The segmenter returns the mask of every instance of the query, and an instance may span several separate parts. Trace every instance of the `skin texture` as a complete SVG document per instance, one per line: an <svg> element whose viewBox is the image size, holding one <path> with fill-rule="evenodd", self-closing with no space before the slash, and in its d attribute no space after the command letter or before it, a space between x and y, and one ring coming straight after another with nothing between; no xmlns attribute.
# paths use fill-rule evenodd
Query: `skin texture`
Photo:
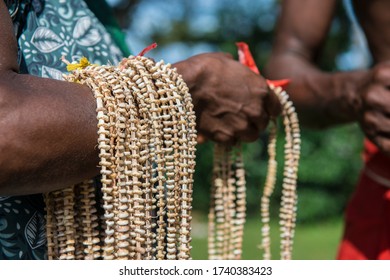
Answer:
<svg viewBox="0 0 390 280"><path fill-rule="evenodd" d="M12 23L3 1L0 1L0 168L0 196L40 193L62 188L99 174L98 165L96 105L91 90L85 86L27 75L18 74L16 39L13 34ZM174 65L187 83L192 94L198 119L198 132L206 138L226 144L231 144L237 141L253 141L258 137L258 133L266 127L270 118L279 114L280 106L276 96L269 91L264 78L251 72L248 68L235 61L228 55L220 53L211 53L195 56Z"/></svg>
<svg viewBox="0 0 390 280"><path fill-rule="evenodd" d="M390 45L390 19L388 15L390 11L390 2L385 0L357 0L353 1L356 13L367 38L374 64L372 68L364 71L358 71L331 73L326 73L320 70L315 64L315 59L320 53L321 47L327 35L335 9L338 0L284 0L282 4L282 12L278 24L273 50L265 71L267 77L274 79L290 77L292 81L287 89L299 113L301 123L314 128L324 128L334 125L352 122L358 122L365 135L383 151L388 154L390 153Z"/></svg>
<svg viewBox="0 0 390 280"><path fill-rule="evenodd" d="M265 129L270 119L277 116L281 111L280 104L275 94L269 90L264 79L250 70L249 68L234 60L231 55L220 53L211 53L194 56L183 62L175 63L175 66L185 79L192 95L197 117L197 125L199 133L214 141L225 144L233 144L238 141L250 142L255 140L259 137L259 132ZM197 77L191 77L194 73Z"/></svg>

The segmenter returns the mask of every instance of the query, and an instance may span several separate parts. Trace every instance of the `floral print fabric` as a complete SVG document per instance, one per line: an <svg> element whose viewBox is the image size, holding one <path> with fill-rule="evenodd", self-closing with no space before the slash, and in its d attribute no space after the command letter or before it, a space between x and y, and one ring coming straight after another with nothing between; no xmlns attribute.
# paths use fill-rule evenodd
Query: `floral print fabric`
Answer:
<svg viewBox="0 0 390 280"><path fill-rule="evenodd" d="M66 72L66 66L60 59L63 55L68 60L73 61L85 56L93 63L100 64L117 64L123 55L103 26L88 8L84 1L78 0L55 0L37 1L32 1L20 1L22 6L31 3L31 8L27 14L22 31L18 39L18 43L22 59L21 72L37 76L55 79L62 79L62 74ZM0 259L46 259L45 215L43 198L41 194L24 196L0 197Z"/></svg>

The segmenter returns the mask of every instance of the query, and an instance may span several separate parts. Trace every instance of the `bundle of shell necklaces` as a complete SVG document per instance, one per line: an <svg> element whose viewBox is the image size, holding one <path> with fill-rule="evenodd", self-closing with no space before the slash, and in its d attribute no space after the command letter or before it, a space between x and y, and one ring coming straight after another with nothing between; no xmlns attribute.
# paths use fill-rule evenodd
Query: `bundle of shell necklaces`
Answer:
<svg viewBox="0 0 390 280"><path fill-rule="evenodd" d="M77 64L69 64L67 68L73 72L64 78L68 81L84 84L92 89L97 104L99 163L101 171L100 180L89 180L74 186L45 194L48 249L48 259L131 259L136 260L191 259L191 221L193 177L195 166L195 147L196 143L195 116L191 98L186 85L175 69L161 61L157 63L143 55L126 57L118 66L93 66L84 58ZM208 237L209 259L240 259L242 255L242 245L246 212L246 189L244 165L240 146L228 147L216 144L215 148ZM300 146L300 133L297 115L287 94L281 87L270 85L282 104L283 110L282 115L285 131L285 157L280 214L281 246L281 259L291 259L295 226L297 198L296 187ZM275 186L277 166L276 159L276 119L271 124L268 148L269 159L267 176L260 204L262 225L261 247L263 251L263 259L271 259L270 240L270 198Z"/></svg>
<svg viewBox="0 0 390 280"><path fill-rule="evenodd" d="M93 66L84 58L77 64L69 64L68 69L74 70L64 78L68 81L84 84L92 89L97 105L99 162L101 173L100 182L90 180L68 188L46 194L48 259L190 259L191 224L191 210L196 138L195 119L192 102L187 86L175 69L161 61L157 63L141 55L127 57L117 66Z"/></svg>
<svg viewBox="0 0 390 280"><path fill-rule="evenodd" d="M246 193L245 172L241 145L230 147L215 144L211 200L209 213L208 252L209 259L242 259L242 244L244 236L244 226L246 219ZM280 235L280 259L287 260L292 258L293 241L295 228L297 199L297 177L300 154L300 129L297 115L287 93L278 83L285 84L288 80L272 81L267 81L270 88L278 97L283 109L282 116L285 133L284 156L284 166L282 188L281 205L279 213ZM274 120L270 123L268 149L268 168L265 183L260 201L261 225L261 236L259 233L260 246L263 254L259 259L271 260L270 213L270 199L275 187L277 174L276 148L277 130L277 124ZM242 63L251 68L254 72L259 73L248 47L244 42L237 43L239 51L239 58ZM255 240L253 249L257 246Z"/></svg>

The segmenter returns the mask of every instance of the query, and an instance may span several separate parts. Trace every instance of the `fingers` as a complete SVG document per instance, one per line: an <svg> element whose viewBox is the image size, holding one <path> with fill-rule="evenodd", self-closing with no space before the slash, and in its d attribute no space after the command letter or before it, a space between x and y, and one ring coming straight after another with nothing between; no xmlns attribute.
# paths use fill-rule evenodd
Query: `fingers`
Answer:
<svg viewBox="0 0 390 280"><path fill-rule="evenodd" d="M253 142L259 137L259 133L265 129L264 124L266 123L268 124L269 119L263 114L261 116L267 118L263 120L263 126L260 128L250 121L246 115L241 113L239 114L229 114L225 116L224 121L224 126L226 131L227 129L232 136L238 141L249 142Z"/></svg>
<svg viewBox="0 0 390 280"><path fill-rule="evenodd" d="M379 149L387 153L390 153L390 118L381 112L377 111L366 111L361 121L361 125L362 129L365 134L371 141L377 145Z"/></svg>
<svg viewBox="0 0 390 280"><path fill-rule="evenodd" d="M222 55L230 59L234 59L233 55L229 53L222 53Z"/></svg>
<svg viewBox="0 0 390 280"><path fill-rule="evenodd" d="M376 111L381 112L384 114L390 114L390 90L380 85L373 85L367 91L364 96L363 101L364 110L367 111Z"/></svg>
<svg viewBox="0 0 390 280"><path fill-rule="evenodd" d="M243 106L244 111L254 124L256 126L261 130L264 130L267 126L270 119L274 119L280 115L282 111L282 107L280 102L274 91L269 88L264 79L260 76L256 74L256 79L250 79L251 83L247 87L247 91L249 94L246 100L245 99L246 105ZM248 101L250 102L248 105Z"/></svg>
<svg viewBox="0 0 390 280"><path fill-rule="evenodd" d="M230 54L222 53L210 53L193 57L192 60L196 60L198 65L202 65L200 74L196 76L196 86L191 87L192 95L196 101L195 109L197 116L197 126L198 132L213 141L225 144L235 143L238 141L251 142L257 139L261 131L265 130L268 124L270 119L279 115L281 111L281 107L278 99L272 91L270 91L264 78L254 73L249 69L234 59Z"/></svg>
<svg viewBox="0 0 390 280"><path fill-rule="evenodd" d="M223 145L229 146L233 146L237 143L237 139L232 135L226 134L227 133L220 131L218 131L213 134L213 141Z"/></svg>
<svg viewBox="0 0 390 280"><path fill-rule="evenodd" d="M271 91L272 97L264 102L263 97L255 96L250 96L245 99L233 101L228 99L213 99L219 101L214 103L210 100L205 104L203 108L197 111L201 113L197 117L198 131L203 134L208 138L213 141L227 145L235 144L240 141L247 142L252 142L259 138L260 132L264 131L268 125L271 118L275 118L280 112L280 103L276 96ZM272 112L271 116L268 111Z"/></svg>
<svg viewBox="0 0 390 280"><path fill-rule="evenodd" d="M259 96L247 96L246 98L242 98L235 100L231 100L226 98L218 99L218 101L213 108L209 108L209 113L210 115L223 121L222 125L226 125L232 127L237 127L237 131L241 136L241 131L247 130L247 127L257 130L256 133L263 130L267 127L270 117L267 111L263 108L264 104Z"/></svg>
<svg viewBox="0 0 390 280"><path fill-rule="evenodd" d="M267 87L268 88L262 90L267 92L262 92L259 97L257 96L251 103L243 105L241 110L248 118L257 129L261 131L265 129L268 125L270 119L274 119L281 115L282 109L281 103L280 103L279 99L273 91Z"/></svg>
<svg viewBox="0 0 390 280"><path fill-rule="evenodd" d="M225 123L224 118L221 118L213 116L207 112L204 112L201 116L197 121L197 129L200 135L203 135L202 138L204 137L209 139L215 142L223 144L230 145L238 141L235 135L233 127L226 126Z"/></svg>
<svg viewBox="0 0 390 280"><path fill-rule="evenodd" d="M361 116L359 121L361 127L367 138L377 145L379 149L389 154L390 152L390 72L390 62L383 62L377 65L370 71L371 75L369 80L365 81L367 85L363 88L361 96L362 108Z"/></svg>
<svg viewBox="0 0 390 280"><path fill-rule="evenodd" d="M366 133L366 137L373 143L378 147L378 149L385 153L385 154L390 155L390 134L386 133L378 133L373 136L367 135Z"/></svg>
<svg viewBox="0 0 390 280"><path fill-rule="evenodd" d="M250 124L250 126L254 128L259 132L265 130L268 125L269 119L270 121L270 116L266 110L262 108L261 104L251 103L252 104L247 104L242 106L242 108L240 112L245 116Z"/></svg>
<svg viewBox="0 0 390 280"><path fill-rule="evenodd" d="M387 62L383 62L375 66L372 71L374 83L375 82L385 86L390 86L390 61L385 61Z"/></svg>
<svg viewBox="0 0 390 280"><path fill-rule="evenodd" d="M385 115L380 112L374 111L370 111L365 113L363 119L361 123L361 125L364 129L365 132L371 136L375 136L375 135L380 133L383 134L389 134L390 136L390 121L389 117Z"/></svg>
<svg viewBox="0 0 390 280"><path fill-rule="evenodd" d="M368 138L381 150L381 151L388 155L390 155L390 134L386 134L388 135L379 135L373 139Z"/></svg>
<svg viewBox="0 0 390 280"><path fill-rule="evenodd" d="M252 123L246 116L241 113L235 114L228 113L221 116L216 117L207 113L202 115L198 122L198 130L202 136L201 141L205 134L208 139L226 145L233 145L239 142L252 142L256 140L259 136L261 130Z"/></svg>

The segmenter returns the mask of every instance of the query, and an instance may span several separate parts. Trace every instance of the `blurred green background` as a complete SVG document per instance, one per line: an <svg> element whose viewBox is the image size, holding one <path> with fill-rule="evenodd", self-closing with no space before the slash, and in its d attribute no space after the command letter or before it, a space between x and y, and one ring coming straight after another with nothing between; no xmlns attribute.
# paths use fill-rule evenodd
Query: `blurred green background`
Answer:
<svg viewBox="0 0 390 280"><path fill-rule="evenodd" d="M261 71L270 52L276 20L280 9L278 0L242 0L238 1L226 0L138 0L130 1L110 0L125 30L130 47L137 53L152 42L157 42L159 47L147 54L151 57L173 63L199 53L213 51L222 51L236 55L235 41L243 41L248 43ZM333 259L336 253L337 245L342 233L342 219L344 210L358 177L358 172L362 165L361 156L363 136L356 125L347 125L322 131L313 131L302 128L301 160L299 169L297 226L293 258L298 259ZM260 241L260 228L259 209L261 190L264 182L267 166L267 132L264 132L256 143L244 144L244 152L247 180L247 197L248 217L244 240L244 259L261 259L261 252L256 248ZM339 1L338 13L332 24L330 35L324 46L323 52L318 57L318 62L322 69L331 71L355 69L365 67L369 62L364 49L360 47L361 39L347 16L348 7L343 6L343 2ZM194 192L193 253L194 259L207 259L207 216L212 166L213 143L198 145ZM281 185L279 184L273 197L271 208L274 222L272 228L274 258L278 260L278 214ZM283 158L283 128L280 127L278 156L279 174L282 168ZM278 183L282 181L279 175Z"/></svg>

